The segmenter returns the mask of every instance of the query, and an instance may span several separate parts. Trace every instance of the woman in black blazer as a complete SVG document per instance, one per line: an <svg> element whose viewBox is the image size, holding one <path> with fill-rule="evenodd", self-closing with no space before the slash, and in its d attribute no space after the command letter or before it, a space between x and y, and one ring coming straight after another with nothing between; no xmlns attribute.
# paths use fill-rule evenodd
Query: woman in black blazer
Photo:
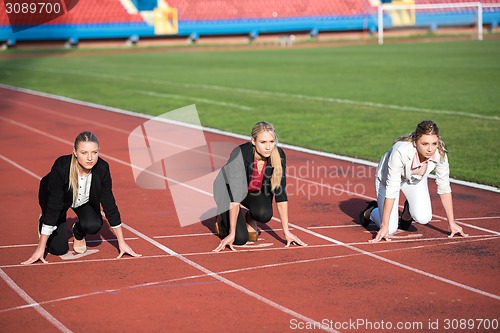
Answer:
<svg viewBox="0 0 500 333"><path fill-rule="evenodd" d="M215 227L217 235L222 239L219 245L214 251L218 252L229 246L231 250L235 250L233 245L243 245L249 240L255 242L258 238L257 222L266 223L271 220L273 214L272 201L274 196L283 228L284 235L287 242L287 247L292 243L303 246L307 245L289 231L288 222L288 202L286 190L286 157L284 151L277 146L277 138L276 133L272 125L266 122L258 122L252 127L251 141L236 147L231 153L228 161L220 171L214 183L214 197L218 208ZM244 218L240 211L240 204L248 209Z"/></svg>
<svg viewBox="0 0 500 333"><path fill-rule="evenodd" d="M46 252L56 255L65 254L68 250L68 238L66 226L66 212L71 207L80 220L71 227L74 238L73 248L76 253L86 253L85 235L90 234L95 234L101 229L103 222L101 211L101 205L108 221L117 238L120 252L117 258L122 257L126 253L135 256L140 256L133 251L124 240L121 224L120 214L112 192L112 182L108 163L99 157L99 144L96 136L89 132L82 132L76 137L72 154L59 157L54 163L50 172L40 181L39 196L39 203L42 211L39 218L39 243L33 255L22 264L30 264L40 260L47 263L44 257Z"/></svg>

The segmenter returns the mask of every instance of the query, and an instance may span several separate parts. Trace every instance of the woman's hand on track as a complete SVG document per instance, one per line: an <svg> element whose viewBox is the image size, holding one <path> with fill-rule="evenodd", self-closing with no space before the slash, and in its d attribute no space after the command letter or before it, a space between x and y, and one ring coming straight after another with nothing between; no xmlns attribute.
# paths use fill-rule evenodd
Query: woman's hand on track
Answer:
<svg viewBox="0 0 500 333"><path fill-rule="evenodd" d="M390 237L389 239L388 227L382 227L378 232L375 238L368 241L371 243L377 243L384 239L387 241L391 241Z"/></svg>
<svg viewBox="0 0 500 333"><path fill-rule="evenodd" d="M235 251L237 251L236 250L233 245L234 239L235 237L231 235L229 235L227 236L221 240L220 244L212 251L215 252L219 252L225 249L226 246L229 246L230 250Z"/></svg>
<svg viewBox="0 0 500 333"><path fill-rule="evenodd" d="M42 248L42 249L37 248L37 249L29 259L21 263L21 264L25 265L32 264L39 260L43 262L44 263L49 263L44 259L45 249Z"/></svg>
<svg viewBox="0 0 500 333"><path fill-rule="evenodd" d="M448 237L451 238L456 234L459 234L463 236L461 237L468 237L468 234L465 234L463 231L462 227L461 227L457 224L454 222L453 222L449 224L449 229L451 233Z"/></svg>
<svg viewBox="0 0 500 333"><path fill-rule="evenodd" d="M120 259L124 254L128 254L133 257L139 257L143 255L139 254L138 254L133 250L131 248L128 244L124 243L125 244L120 244L119 247L120 252L118 256L117 255L117 259Z"/></svg>
<svg viewBox="0 0 500 333"><path fill-rule="evenodd" d="M285 234L285 236L287 243L285 247L289 247L292 243L294 243L299 246L307 246L307 244L305 243L297 237L297 236L290 232L289 232Z"/></svg>

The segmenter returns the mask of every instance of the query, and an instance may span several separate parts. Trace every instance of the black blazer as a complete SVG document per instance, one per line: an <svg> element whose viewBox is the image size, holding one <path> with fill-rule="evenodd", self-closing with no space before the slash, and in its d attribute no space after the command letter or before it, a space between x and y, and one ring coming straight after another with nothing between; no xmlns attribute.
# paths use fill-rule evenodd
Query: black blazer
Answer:
<svg viewBox="0 0 500 333"><path fill-rule="evenodd" d="M72 190L68 190L69 182L69 172L72 155L66 155L58 158L54 163L50 172L40 180L39 201L43 214L43 224L54 226L65 221L67 211L71 206L73 202L73 197ZM106 217L111 226L117 226L121 224L121 217L112 192L112 181L109 168L109 164L100 157L92 169L92 178L88 204L101 216L100 211L101 204Z"/></svg>
<svg viewBox="0 0 500 333"><path fill-rule="evenodd" d="M242 202L246 195L248 186L252 177L254 161L255 148L251 142L247 142L235 148L231 153L227 163L222 168L215 180L213 191L215 200L217 204L219 213L226 210L229 206L230 202ZM278 147L281 159L283 174L280 185L273 193L271 190L271 178L275 167L268 163L264 171L263 187L262 188L265 194L271 197L275 197L276 202L282 202L287 201L286 184L286 156L283 150Z"/></svg>
<svg viewBox="0 0 500 333"><path fill-rule="evenodd" d="M247 143L240 145L236 150L239 148L242 154L243 159L244 163L247 180L247 187L250 183L253 172L254 165L255 147L251 142L247 142ZM286 184L286 156L283 150L278 146L278 150L280 154L282 167L283 171L283 176L279 187L275 189L274 194L276 198L276 202L287 201ZM274 169L274 168L271 164L269 158L269 162L266 166L264 172L263 187L263 191L267 194L273 195L273 192L271 190L271 179Z"/></svg>

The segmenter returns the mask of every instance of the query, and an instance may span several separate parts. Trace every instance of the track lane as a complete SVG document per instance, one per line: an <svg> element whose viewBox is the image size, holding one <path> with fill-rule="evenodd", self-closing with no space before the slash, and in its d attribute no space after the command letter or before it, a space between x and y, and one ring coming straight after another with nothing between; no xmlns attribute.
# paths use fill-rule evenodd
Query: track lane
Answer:
<svg viewBox="0 0 500 333"><path fill-rule="evenodd" d="M334 222L347 225L352 224L352 220L344 217L350 215L355 216L355 210L359 209L360 199L347 196L345 200L341 200L340 196L334 196L332 206L332 195L318 195L310 200L303 201L299 201L300 195L290 198L299 204L295 206L294 216L298 216L307 214L307 218L298 221L299 225L312 226L324 224L327 222ZM134 184L130 180L130 171L121 164L112 164L112 169L115 186L114 190L120 205L120 201L126 203L124 208L120 207L121 211L127 211L127 216L131 217L138 216L140 218L131 218L131 223L138 223L133 221L144 220L140 216L144 215L146 211L153 214L148 214L148 222L153 222L147 226L148 230L148 234L154 235L167 234L174 234L179 232L179 225L165 223L165 215L171 215L172 211L165 210L160 211L163 207L164 203L158 207L150 207L153 209L137 212L138 205L130 202L129 196L134 193L130 190ZM128 151L118 143L123 142L123 133L115 132L110 130L110 132L106 132L105 137L106 141L103 140L101 135L99 135L101 142L113 142L113 146L108 146L107 149L113 150L113 156L117 156L118 159L128 160ZM198 247L203 250L209 251L211 246L217 244L217 239L216 238L206 243L191 243L187 241L174 243L169 239L165 239L159 240L160 244L165 244L174 248L177 252L181 253L185 251L177 251L177 249L189 248L191 246L194 250ZM228 256L232 256L234 260L233 265L238 266L238 264L245 264L245 260L241 260L248 258L248 263L252 263L252 259L259 261L269 259L268 256L264 257L258 257L252 252L253 258L249 258L248 254L242 253L234 254L224 253L223 256L227 259ZM306 249L293 249L292 252L283 250L284 256L277 256L273 258L278 262L286 260L291 256L295 256L306 253L310 249L300 252ZM289 156L289 160L296 165L300 165L300 161L307 161L307 158L300 157L302 154L287 151ZM305 310L311 312L315 318L320 318L329 315L325 309L320 307L313 307L312 310ZM155 196L150 196L142 191L140 195L141 200L139 205L147 204L158 199L157 192ZM342 241L345 236L359 241L366 240L367 234L356 231L348 235L342 236ZM495 201L495 195L491 198L486 198L482 203L486 208L485 213L492 212L498 216L498 211L487 203L490 201ZM190 232L207 232L207 226L201 224L187 227ZM461 205L458 210L471 213L469 214L461 213L456 216L472 216L474 210ZM224 265L224 262L214 262L212 258L224 258L221 256L211 256L212 261L207 262L207 268L211 264L216 268L221 268L216 265ZM269 294L269 297L274 299L280 297L272 294L275 289L271 284L263 293ZM370 191L372 181L366 177L367 179L362 179L362 184L366 184L367 191ZM325 244L324 242L313 237L309 239L312 244ZM238 275L240 279L252 281L246 273ZM289 275L293 275L293 271L283 270L288 274L283 274L282 279ZM331 303L322 303L322 307L333 306L335 303L330 300ZM338 285L332 282L332 289L341 288L342 284ZM340 163L340 165L344 165L346 171L353 163L348 163L344 164ZM462 192L472 193L479 196L480 190L476 193L467 189ZM279 224L271 221L270 225L277 229ZM325 214L333 217L328 221L324 221ZM362 313L372 313L370 308L362 310ZM298 306L304 308L311 307L311 303ZM347 185L346 179L341 179L342 185ZM305 232L303 237L311 237L310 233ZM214 140L221 140L217 135L213 135ZM311 251L313 257L321 254ZM204 259L196 257L197 263ZM345 266L349 267L350 263L346 260ZM127 196L123 195L123 191L128 191ZM71 133L68 137L72 138L75 133ZM315 182L319 181L321 177L317 179L312 178ZM247 288L251 288L254 284L250 283ZM230 139L229 141L237 142L239 140ZM369 259L365 265L370 266ZM274 276L273 281L281 279L275 277ZM422 230L422 226L418 226L419 231ZM317 270L321 275L321 269L319 268ZM118 192L117 187L120 188L120 194ZM79 110L74 110L77 115ZM331 163L332 160L324 159ZM339 202L338 207L334 202ZM454 193L457 192L454 185ZM183 232L187 228L181 228ZM494 249L496 243L492 243ZM402 275L399 271L396 275ZM402 276L408 276L405 272ZM209 133L208 138L213 136ZM459 187L459 198L461 192ZM308 266L302 268L307 270ZM419 296L415 294L412 298ZM376 247L371 247L374 251ZM281 272L277 274L281 277ZM451 294L456 294L452 290ZM275 238L277 246L279 245ZM118 195L120 195L120 199L118 199ZM339 249L335 246L335 250ZM286 298L282 301L286 302ZM213 270L216 271L223 271L221 270ZM258 278L257 273L255 278ZM366 258L362 260L365 262ZM274 260L268 260L271 262ZM382 245L386 246L387 244Z"/></svg>

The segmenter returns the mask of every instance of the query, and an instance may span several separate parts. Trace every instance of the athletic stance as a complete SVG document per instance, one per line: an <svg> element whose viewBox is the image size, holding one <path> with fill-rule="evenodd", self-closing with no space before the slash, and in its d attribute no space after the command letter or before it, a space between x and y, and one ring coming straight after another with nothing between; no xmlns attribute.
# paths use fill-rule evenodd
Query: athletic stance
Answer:
<svg viewBox="0 0 500 333"><path fill-rule="evenodd" d="M68 252L68 238L66 226L66 211L71 207L79 219L72 227L72 232L74 237L73 248L76 253L86 253L85 235L90 234L95 234L101 229L103 222L100 208L101 204L106 217L113 231L117 238L120 252L117 258L121 258L126 252L132 256L141 256L133 251L125 241L122 232L120 214L112 192L112 182L108 163L99 157L99 144L96 136L89 132L82 132L75 138L73 154L59 157L54 163L50 172L40 181L39 194L39 203L42 211L39 218L39 240L37 248L31 257L22 264L30 264L40 260L47 263L44 257L46 252L56 255L62 255Z"/></svg>
<svg viewBox="0 0 500 333"><path fill-rule="evenodd" d="M222 239L219 245L214 251L219 252L227 246L234 251L233 245L242 245L249 241L257 241L259 232L257 222L266 223L271 220L273 213L272 201L274 196L282 225L287 247L292 243L303 246L307 245L289 231L288 220L288 205L286 189L286 157L284 151L277 146L277 135L272 125L266 122L258 122L253 126L251 134L251 141L236 147L231 153L228 161L219 173L214 183L214 198L217 204L218 212L215 224L216 233ZM240 204L248 209L244 218L240 211Z"/></svg>
<svg viewBox="0 0 500 333"><path fill-rule="evenodd" d="M375 187L378 200L370 202L360 215L360 223L366 227L372 221L380 228L375 238L370 242L378 242L383 239L390 240L390 235L396 232L398 228L407 230L413 221L426 225L432 219L432 211L428 185L428 174L435 169L437 189L449 223L450 237L459 234L466 237L461 227L455 222L454 218L451 189L449 179L449 167L446 147L440 136L438 127L433 121L427 120L419 123L414 132L402 137L398 138L390 150L383 155L378 165L376 173ZM399 202L400 190L404 193L406 199L401 216L398 221L398 209L395 203Z"/></svg>

